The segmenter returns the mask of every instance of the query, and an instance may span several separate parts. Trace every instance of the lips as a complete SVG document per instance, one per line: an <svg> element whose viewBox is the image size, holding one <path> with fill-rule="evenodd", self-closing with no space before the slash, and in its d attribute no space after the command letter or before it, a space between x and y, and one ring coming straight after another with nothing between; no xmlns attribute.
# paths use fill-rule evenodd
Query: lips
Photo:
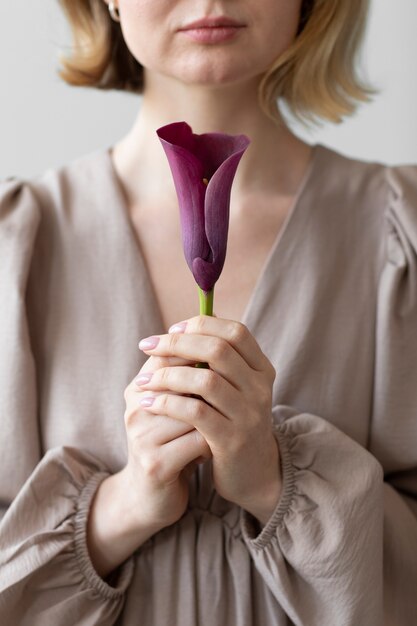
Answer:
<svg viewBox="0 0 417 626"><path fill-rule="evenodd" d="M244 24L225 16L219 16L215 17L206 17L195 21L190 23L179 29L180 30L194 30L208 28L219 28L224 27L237 28L244 27Z"/></svg>
<svg viewBox="0 0 417 626"><path fill-rule="evenodd" d="M240 32L244 29L246 25L225 16L219 16L215 17L206 17L202 19L191 22L178 30L195 42L201 44L221 44L235 39Z"/></svg>

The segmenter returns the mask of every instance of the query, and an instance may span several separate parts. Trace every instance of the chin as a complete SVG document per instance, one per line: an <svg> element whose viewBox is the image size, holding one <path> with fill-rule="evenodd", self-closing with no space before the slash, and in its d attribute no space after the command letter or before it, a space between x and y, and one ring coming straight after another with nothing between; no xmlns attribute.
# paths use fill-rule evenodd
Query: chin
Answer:
<svg viewBox="0 0 417 626"><path fill-rule="evenodd" d="M204 87L209 87L213 88L218 87L237 84L244 81L243 77L231 76L226 76L221 78L209 76L201 77L203 76L195 76L181 79L181 82L189 86Z"/></svg>
<svg viewBox="0 0 417 626"><path fill-rule="evenodd" d="M226 63L223 64L216 62L201 64L191 68L189 65L177 74L176 78L185 84L190 85L212 87L230 85L247 81L255 76L259 75L260 71L248 72L248 68Z"/></svg>

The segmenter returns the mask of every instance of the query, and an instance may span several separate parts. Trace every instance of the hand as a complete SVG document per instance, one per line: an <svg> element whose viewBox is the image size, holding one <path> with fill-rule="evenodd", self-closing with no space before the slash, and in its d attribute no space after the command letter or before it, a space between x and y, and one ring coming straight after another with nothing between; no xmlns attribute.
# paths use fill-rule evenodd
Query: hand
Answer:
<svg viewBox="0 0 417 626"><path fill-rule="evenodd" d="M138 400L141 395L136 384L132 381L125 390L126 407L125 421L128 444L128 463L122 470L108 477L99 485L90 508L87 527L87 547L95 570L104 578L124 561L150 537L163 528L177 521L185 511L188 501L188 478L199 462L211 457L209 448L202 436L189 425L169 417L151 415L139 407ZM139 373L158 371L160 367L188 364L193 364L183 359L173 358L149 357Z"/></svg>
<svg viewBox="0 0 417 626"><path fill-rule="evenodd" d="M139 398L146 394L140 393L137 385L132 381L125 390L126 409L125 414L125 423L128 442L128 463L124 471L129 477L130 493L133 498L132 509L137 511L140 518L140 526L147 525L157 529L161 529L176 522L183 514L187 506L189 489L188 480L198 463L211 458L211 452L204 438L192 425L163 414L152 415L139 405ZM178 363L191 365L195 362L173 357L151 357L146 362L138 374L154 373L167 366L175 367Z"/></svg>
<svg viewBox="0 0 417 626"><path fill-rule="evenodd" d="M199 432L207 443L213 456L213 483L219 495L249 511L264 525L269 519L278 501L281 488L281 477L278 445L272 430L272 387L275 376L275 369L260 348L255 339L244 325L238 322L209 316L197 316L187 320L185 331L159 336L159 343L155 348L142 350L153 355L186 359L192 363L207 362L211 369L200 369L190 365L180 365L163 367L154 372L149 383L141 385L141 389L148 392L145 396L154 396L154 403L145 409L151 413L177 420ZM193 397L177 394L189 394Z"/></svg>

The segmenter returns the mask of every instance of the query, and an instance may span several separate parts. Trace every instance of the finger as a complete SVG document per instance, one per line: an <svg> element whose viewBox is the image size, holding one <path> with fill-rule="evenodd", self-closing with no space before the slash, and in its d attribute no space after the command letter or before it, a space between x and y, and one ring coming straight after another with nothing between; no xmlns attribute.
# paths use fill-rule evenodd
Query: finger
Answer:
<svg viewBox="0 0 417 626"><path fill-rule="evenodd" d="M238 321L221 318L215 316L199 315L188 319L180 324L186 324L183 333L185 334L189 333L201 335L207 335L221 338L228 342L253 370L263 371L271 366L269 359L265 355L254 337L245 325ZM170 331L173 327L167 333L172 334Z"/></svg>
<svg viewBox="0 0 417 626"><path fill-rule="evenodd" d="M241 414L244 409L241 405L245 397L216 372L208 369L199 369L192 367L182 367L180 368L162 368L153 374L151 381L140 386L143 391L164 391L175 392L180 400L186 400L185 394L201 397L225 418L232 419L235 414ZM158 412L162 414L167 414L163 409ZM161 406L160 400L157 406ZM156 397L154 403L158 402Z"/></svg>
<svg viewBox="0 0 417 626"><path fill-rule="evenodd" d="M165 444L192 431L194 427L187 423L161 413L151 415L149 411L144 411L144 414L139 418L143 420L141 432L142 436L146 436L149 445L160 446ZM147 420L145 423L146 417L144 417L145 412L147 416Z"/></svg>
<svg viewBox="0 0 417 626"><path fill-rule="evenodd" d="M198 362L187 359L182 358L178 356L165 356L151 355L144 364L141 369L139 373L143 372L154 371L162 367L171 366L189 365L193 365ZM137 374L135 378L139 375Z"/></svg>
<svg viewBox="0 0 417 626"><path fill-rule="evenodd" d="M209 335L189 334L175 334L160 335L158 345L150 351L144 348L144 352L150 352L161 356L172 355L187 359L193 362L207 362L212 370L216 372L236 389L241 391L249 386L255 372L232 346L225 339Z"/></svg>
<svg viewBox="0 0 417 626"><path fill-rule="evenodd" d="M181 421L200 432L210 447L215 446L219 439L226 439L231 436L233 427L230 421L220 414L209 405L202 401L194 398L187 398L176 396L169 394L159 394L155 399L153 405L145 409L152 413L165 415L170 418Z"/></svg>
<svg viewBox="0 0 417 626"><path fill-rule="evenodd" d="M194 366L199 361L192 361L174 356L163 356L165 357L154 355L156 356L150 356L139 371L129 383L126 388L125 394L132 391L137 393L140 389L135 381L143 373L153 373L162 367L173 366L181 366L185 365Z"/></svg>
<svg viewBox="0 0 417 626"><path fill-rule="evenodd" d="M207 443L198 431L194 430L178 438L167 443L160 448L161 456L164 460L167 469L167 473L171 474L180 472L190 463L200 457L211 458L211 452Z"/></svg>
<svg viewBox="0 0 417 626"><path fill-rule="evenodd" d="M140 412L144 407L140 405L140 400L146 395L150 395L144 392L136 385L128 385L125 390L125 399L126 403L125 418L130 429L135 427L135 432L137 435L146 433L155 428L153 423L148 424L144 423L144 418L149 414ZM182 395L175 392L175 391L170 391L174 395ZM155 391L155 396L159 395ZM161 416L162 419L165 416Z"/></svg>
<svg viewBox="0 0 417 626"><path fill-rule="evenodd" d="M140 387L139 389L137 384L131 384L126 387L124 394L126 405L125 415L129 415L129 423L136 423L136 421L140 419L140 409L143 408L140 404L140 399L143 397L144 393ZM174 394L177 392L171 392Z"/></svg>

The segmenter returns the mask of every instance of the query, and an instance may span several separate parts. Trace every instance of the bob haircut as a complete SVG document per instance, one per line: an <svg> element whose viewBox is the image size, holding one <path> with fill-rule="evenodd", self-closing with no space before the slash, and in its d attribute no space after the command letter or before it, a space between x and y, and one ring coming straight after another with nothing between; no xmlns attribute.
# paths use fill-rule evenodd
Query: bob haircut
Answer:
<svg viewBox="0 0 417 626"><path fill-rule="evenodd" d="M370 0L303 0L298 33L290 46L272 65L262 78L259 89L259 102L265 113L278 122L277 99L284 100L291 113L305 125L323 120L339 123L346 117L354 113L359 103L369 101L377 91L363 82L357 73L357 61L365 32ZM71 27L74 44L68 57L60 54L58 74L68 85L93 87L105 90L119 90L139 94L143 91L143 69L127 47L119 23L113 21L103 0L58 0Z"/></svg>

